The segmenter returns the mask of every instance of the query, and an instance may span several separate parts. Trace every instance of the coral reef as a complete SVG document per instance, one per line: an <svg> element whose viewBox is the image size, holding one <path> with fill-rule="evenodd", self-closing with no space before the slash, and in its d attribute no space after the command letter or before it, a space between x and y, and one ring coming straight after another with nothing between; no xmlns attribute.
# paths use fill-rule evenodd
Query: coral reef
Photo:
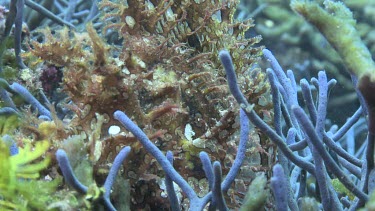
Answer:
<svg viewBox="0 0 375 211"><path fill-rule="evenodd" d="M372 96L374 67L371 50L367 49L365 44L371 46L370 29L365 27L374 15L362 7L364 1L347 1L349 6L365 14L353 13L365 25L356 26L352 14L344 4L328 0L316 2L300 0L289 1L263 0L247 2L250 9L245 12L246 1L226 0L121 0L83 1L10 0L0 8L0 139L0 171L5 173L0 175L0 209L12 210L262 210L352 210L372 206L372 197L374 170L374 101ZM344 95L353 92L356 100L345 106L358 108L356 112L347 112L338 119L332 118L328 109L329 95L337 81L331 75L347 86ZM305 72L284 71L271 52L259 44L282 49L287 53L280 57L288 67L296 67ZM317 31L292 12L298 12L319 29L324 36L316 36ZM307 81L315 72L308 70L319 65L327 68L327 72L319 71L316 78ZM319 61L313 65L297 65L304 61ZM348 67L352 80L341 69ZM273 68L262 68L268 60ZM263 35L266 39L254 34L254 30ZM329 42L337 52L327 47ZM297 47L302 44L308 44L303 48Z"/></svg>
<svg viewBox="0 0 375 211"><path fill-rule="evenodd" d="M125 111L146 133L162 151L171 150L175 157L174 166L203 195L208 189L208 183L204 176L199 160L199 152L203 150L223 164L222 172L226 174L235 158L231 152L237 152L237 133L239 126L236 107L227 90L225 76L218 58L218 50L223 48L232 49L232 55L239 74L245 76L240 78L241 83L246 90L246 96L267 121L272 122L272 106L269 94L269 86L266 81L264 72L253 65L259 58L261 47L254 47L260 40L260 36L245 39L244 32L254 25L251 20L239 21L232 18L238 1L144 1L101 1L96 9L100 9L102 16L100 26L96 23L89 23L83 28L82 19L78 18L79 26L76 31L67 22L63 23L66 27L30 27L32 32L29 40L25 40L27 52L23 54L24 62L30 68L21 70L23 77L6 77L9 82L16 81L25 85L42 103L37 104L29 95L26 96L13 89L13 85L4 85L5 90L16 93L13 99L19 95L32 106L31 112L38 111L42 118L51 122L34 119L27 119L25 124L32 122L32 126L27 126L25 134L34 136L38 140L46 137L53 143L52 152L61 147L68 153L74 172L79 171L78 180L93 175L93 179L87 182L97 182L99 187L104 183L108 166L122 146L131 146L133 150L122 173L122 180L129 180L131 196L131 209L142 209L165 208L169 206L161 188L164 174L153 158L141 146L132 135L109 134L110 128L116 128L119 123L113 117L113 113L117 110ZM276 156L271 156L273 145L268 143L268 138L255 131L251 134L256 142L246 154L256 156L261 155L261 163L254 161L250 165L254 171L268 171ZM229 207L238 207L242 196L231 195ZM244 172L243 184L249 184L254 177L254 173L247 176ZM79 6L74 9L70 8L74 18ZM16 108L18 104L12 107L18 112L23 113L22 109ZM40 113L45 110L49 110L48 115ZM115 192L111 198L120 197ZM43 4L46 8L54 6ZM139 12L135 12L134 8L138 8ZM16 69L18 65L10 67ZM97 33L98 28L102 34ZM40 94L42 88L44 93Z"/></svg>
<svg viewBox="0 0 375 211"><path fill-rule="evenodd" d="M223 2L219 4L207 1L198 4L193 1L176 2L165 5L163 1L145 4L137 1L116 3L102 0L98 7L105 12L104 20L108 22L103 29L103 33L109 30L116 30L124 42L114 48L105 43L89 23L86 28L88 33L70 32L67 27L53 33L48 28L39 30L43 37L43 42L32 41L30 51L41 60L49 64L63 69L63 90L74 104L67 105L77 116L71 120L70 127L82 127L82 131L90 131L91 125L86 123L95 119L97 114L104 115L105 120L101 128L101 133L105 134L110 126L116 125L111 114L116 110L125 110L153 139L158 138L161 149L173 149L180 159L174 162L184 171L196 169L199 148L204 148L214 157L219 157L221 161L233 159L222 152L233 146L228 146L228 140L237 128L231 100L223 101L221 99L228 97L223 74L217 71L220 65L217 59L217 50L223 48L236 49L233 54L240 73L248 70L256 59L260 49L250 46L259 41L259 37L248 39L243 37L244 32L252 26L251 21L237 22L233 19L235 5ZM132 137L111 138L96 143L104 145L97 165L105 163L107 159L114 159L109 155L120 145L131 145L137 154L131 157L133 168L127 168L125 175L143 175L144 181L155 180L160 171L145 154ZM258 104L257 109L268 114L267 118L272 119L270 113L270 101L267 95L269 88L264 81L264 73L258 70L253 73L252 78L243 78L243 84L250 87L247 94L248 98L255 102L262 100L262 105ZM185 136L186 125L191 125L195 138L188 140ZM135 16L132 9L128 9L127 3L142 10L142 15ZM95 139L90 150L92 155L95 150ZM200 179L198 170L192 175L188 175ZM131 177L132 181L145 185L136 178ZM140 196L134 198L151 200L148 197ZM132 27L128 25L130 20L135 23ZM192 23L201 23L193 26Z"/></svg>
<svg viewBox="0 0 375 211"><path fill-rule="evenodd" d="M297 97L297 85L292 71L284 72L278 62L267 48L263 52L266 59L270 62L272 67L267 73L272 88L275 116L273 129L262 120L247 101L239 89L233 65L229 53L225 50L219 54L227 74L228 84L231 92L251 122L268 136L278 147L278 163L273 168L273 176L271 180L271 185L275 199L275 205L279 211L289 208L293 210L304 210L308 207L319 207L317 200L310 200L311 194L307 191L312 189L324 210L342 210L346 207L353 211L368 201L368 192L372 192L373 186L372 178L373 174L373 137L371 128L374 122L370 113L367 125L368 129L367 138L364 145L368 149L358 152L365 158L361 160L353 156L336 143L346 134L353 125L363 115L368 113L367 109L372 107L371 102L367 101L358 110L339 130L332 128L326 131L325 125L328 97L328 90L336 83L335 79L328 81L324 71L319 72L318 78L313 78L312 82L318 91L316 106L313 100L311 87L306 79L301 80L300 85L309 116L305 112L300 106ZM338 183L332 180L337 178L356 198L351 201L348 196L340 196L332 186ZM313 176L316 180L316 186L307 186L307 175ZM287 132L282 131L283 121L287 127ZM299 153L292 152L299 151Z"/></svg>

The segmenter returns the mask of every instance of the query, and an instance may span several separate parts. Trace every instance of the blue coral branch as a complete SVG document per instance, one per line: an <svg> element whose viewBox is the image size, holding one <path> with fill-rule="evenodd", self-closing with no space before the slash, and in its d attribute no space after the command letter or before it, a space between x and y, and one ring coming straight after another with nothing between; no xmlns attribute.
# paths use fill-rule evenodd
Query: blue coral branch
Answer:
<svg viewBox="0 0 375 211"><path fill-rule="evenodd" d="M311 120L314 123L312 124L316 124L317 118L317 111L313 100L311 87L306 79L302 79L300 82L300 84L302 92L303 97L306 103L307 108L309 112Z"/></svg>
<svg viewBox="0 0 375 211"><path fill-rule="evenodd" d="M233 66L232 59L228 51L220 51L219 56L226 71L228 83L229 88L232 94L237 101L241 106L243 105L247 108L249 104L237 85L237 80ZM230 84L229 82L230 80Z"/></svg>
<svg viewBox="0 0 375 211"><path fill-rule="evenodd" d="M316 103L313 99L311 86L305 79L301 80L300 85L307 109L310 114L310 118L306 115L304 110L299 106L297 99L297 85L293 74L290 70L285 74L281 67L270 51L266 50L263 51L265 58L270 61L273 69L267 69L267 75L271 85L275 115L274 130L269 126L252 110L246 109L247 102L241 98L242 94L238 87L234 69L230 56L228 51L220 51L220 58L227 74L227 80L230 90L237 101L241 105L250 121L274 142L278 147L280 154L284 155L287 159L282 156L278 157L284 172L289 172L289 166L296 165L291 173L291 180L297 192L296 199L305 195L306 191L306 171L317 178L319 191L322 201L323 206L325 210L341 210L343 208L331 183L331 177L335 177L349 190L357 197L352 208L355 207L368 200L367 190L369 178L374 177L375 173L371 172L367 164L371 159L360 160L346 151L336 142L346 134L350 135L348 132L358 120L362 113L360 108L338 131L333 127L327 133L325 129L328 95L329 90L336 84L336 80L332 79L328 81L325 72L319 72L318 79L312 79L311 82L318 91L318 98ZM356 177L360 176L359 167L362 167L362 176L359 181L361 185L357 186L346 173L351 171ZM282 132L282 124L287 125L288 133L286 139ZM375 138L369 133L368 140L370 151L374 147L370 145ZM293 199L289 193L289 209L295 209L295 203L290 203ZM347 168L345 173L337 163L338 161ZM281 117L280 110L284 121L279 120ZM287 192L288 186L286 184L285 191ZM337 157L335 161L331 156ZM283 210L288 208L283 205ZM367 158L370 153L366 152ZM300 151L297 153L292 153L295 151ZM280 196L276 195L276 200ZM313 157L314 162L310 161ZM329 176L327 170L331 173ZM300 183L298 187L296 183Z"/></svg>
<svg viewBox="0 0 375 211"><path fill-rule="evenodd" d="M271 186L273 193L275 197L276 205L276 210L281 211L287 211L288 209L288 190L287 185L288 181L284 173L283 167L279 164L276 164L273 168L273 175L271 178Z"/></svg>
<svg viewBox="0 0 375 211"><path fill-rule="evenodd" d="M158 162L162 167L165 172L170 176L173 181L177 183L180 187L187 195L189 199L197 198L197 196L193 189L189 185L178 173L160 150L150 141L145 133L135 124L128 118L126 114L120 111L116 111L114 114L115 119L121 122L142 144L149 153L153 155Z"/></svg>
<svg viewBox="0 0 375 211"><path fill-rule="evenodd" d="M238 173L245 157L245 153L247 148L247 143L249 139L250 128L250 124L249 120L246 116L246 114L243 109L240 109L240 140L237 151L237 154L234 161L232 166L229 171L222 184L222 191L225 192L230 188L230 186L234 180Z"/></svg>
<svg viewBox="0 0 375 211"><path fill-rule="evenodd" d="M222 176L220 163L216 160L212 165L208 153L202 152L200 154L200 158L202 162L204 171L209 182L211 191L202 198L199 198L193 189L173 167L170 156L172 156L171 153L167 153L167 157L149 140L145 133L122 112L117 110L114 114L115 119L119 121L139 140L147 151L154 156L165 172L169 184L171 180L178 184L179 186L186 195L190 201L190 210L202 210L210 200L211 202L211 209L228 210L222 194L227 191L237 175L245 157L246 145L248 139L250 127L249 126L249 122L245 115L245 112L241 111L240 116L241 131L240 134L240 142L236 157L231 169L225 179L222 182ZM177 203L172 201L172 207L175 207L174 210L178 210Z"/></svg>
<svg viewBox="0 0 375 211"><path fill-rule="evenodd" d="M51 120L52 118L50 111L41 104L26 88L19 84L14 82L10 87L13 91L17 93L26 100L26 102L30 103L33 107L38 109L39 114L48 118Z"/></svg>
<svg viewBox="0 0 375 211"><path fill-rule="evenodd" d="M0 97L4 102L4 107L0 108L0 114L6 114L4 115L15 114L21 116L21 112L17 109L15 104L12 99L9 95L8 92L13 94L17 94L21 96L26 102L31 104L33 107L37 109L40 115L39 115L38 119L43 119L49 121L53 118L49 110L38 101L26 88L21 85L17 83L13 83L12 85L9 85L7 81L5 79L1 78L0 79ZM46 103L49 104L49 102Z"/></svg>
<svg viewBox="0 0 375 211"><path fill-rule="evenodd" d="M355 195L362 200L366 201L368 200L368 196L363 192L352 182L350 180L347 176L340 168L335 161L334 161L325 148L322 141L320 140L319 139L318 135L314 129L306 114L304 112L302 108L298 107L294 107L293 110L295 114L298 118L307 135L311 140L311 141L314 146L318 151L321 157L322 157L328 168L332 173L336 175L336 176L345 187L351 191Z"/></svg>
<svg viewBox="0 0 375 211"><path fill-rule="evenodd" d="M222 175L222 171L220 162L216 161L213 163L214 181L213 179L212 192L212 196L211 203L209 207L209 211L217 211L215 210L223 211L227 211L228 209L225 202L223 195L223 192L221 187Z"/></svg>
<svg viewBox="0 0 375 211"><path fill-rule="evenodd" d="M17 10L15 21L15 28L14 32L15 42L15 51L16 61L19 67L19 68L24 69L28 67L23 63L23 61L21 55L20 56L21 52L22 35L22 31L23 27L22 28L23 20L23 9L24 11L25 0L16 0L16 12Z"/></svg>
<svg viewBox="0 0 375 211"><path fill-rule="evenodd" d="M199 155L205 175L208 181L209 186L209 190L212 190L214 183L214 173L210 158L209 159L209 155L206 152L202 151Z"/></svg>
<svg viewBox="0 0 375 211"><path fill-rule="evenodd" d="M333 197L337 198L336 194L330 194L331 183L329 182L327 173L325 165L319 151L313 141L323 142L321 141L323 133L326 115L327 99L327 92L328 88L326 76L324 72L319 72L319 90L318 109L316 119L316 124L315 129L316 130L312 129L317 137L313 138L306 132L306 128L305 124L312 123L304 117L304 123L301 119L301 113L295 111L299 111L303 109L296 106L292 106L292 110L297 119L307 135L306 139L313 156L315 167L316 179L319 187L321 198L322 204L325 210L336 210L341 206L332 206L337 204L331 202L336 201ZM319 145L321 147L325 148L323 145Z"/></svg>
<svg viewBox="0 0 375 211"><path fill-rule="evenodd" d="M31 0L25 0L25 4L32 9L36 11L50 19L55 22L59 24L69 26L69 27L74 29L76 27L70 23L62 19L51 12L50 11L39 4L36 3Z"/></svg>
<svg viewBox="0 0 375 211"><path fill-rule="evenodd" d="M192 188L182 177L173 167L171 164L161 151L150 141L145 133L134 123L128 118L126 114L120 111L116 111L114 114L115 119L119 121L138 139L149 153L154 156L163 169L170 178L179 185L183 192L186 194L190 201L199 200L197 195Z"/></svg>
<svg viewBox="0 0 375 211"><path fill-rule="evenodd" d="M115 158L109 172L104 184L105 191L104 196L104 198L109 199L109 198L111 191L111 187L112 187L118 171L120 168L122 164L122 163L126 158L130 152L131 148L132 147L127 146L122 149Z"/></svg>
<svg viewBox="0 0 375 211"><path fill-rule="evenodd" d="M265 58L270 62L273 69L273 71L278 79L278 80L285 91L287 95L284 95L286 100L286 104L291 106L292 105L298 105L297 95L297 91L295 88L296 86L294 76L291 78L287 77L287 76L284 72L284 71L276 59L268 49L264 49L263 52ZM293 75L292 73L288 73L288 76Z"/></svg>
<svg viewBox="0 0 375 211"><path fill-rule="evenodd" d="M126 158L130 152L131 147L127 146L120 150L114 161L112 166L106 179L104 185L104 193L101 199L106 210L115 211L116 209L110 201L110 195L113 184L119 170L123 162ZM65 151L59 148L56 152L56 157L60 168L67 183L77 191L82 194L87 194L88 188L79 181L76 177L73 171L71 166L67 155Z"/></svg>
<svg viewBox="0 0 375 211"><path fill-rule="evenodd" d="M284 154L287 158L300 167L308 171L310 174L315 175L314 166L303 158L296 155L292 152L286 144L282 137L281 137L268 125L256 114L254 110L249 111L245 109L245 112L250 121L270 138L278 147ZM231 92L233 96L243 96L239 88L238 88L236 76L233 67L232 61L228 51L222 50L220 54L221 63L222 62L226 72L227 76L227 82ZM241 101L241 98L236 98L237 102L244 105L248 104L245 99L245 102Z"/></svg>
<svg viewBox="0 0 375 211"><path fill-rule="evenodd" d="M348 131L349 129L353 127L353 126L360 118L363 114L363 110L362 107L359 107L355 113L348 119L347 120L341 128L332 136L332 140L337 141L343 137Z"/></svg>
<svg viewBox="0 0 375 211"><path fill-rule="evenodd" d="M274 127L277 134L281 136L282 135L281 120L281 114L282 116L281 109L281 102L279 89L278 89L276 80L272 72L272 70L268 69L267 70L267 74L271 87L271 92L272 96L276 96L272 98L274 107Z"/></svg>
<svg viewBox="0 0 375 211"><path fill-rule="evenodd" d="M170 202L171 210L174 211L180 211L180 205L174 188L173 181L167 174L165 177L166 191L167 189L168 198ZM168 160L171 164L173 167L173 154L171 151L167 151L166 156Z"/></svg>
<svg viewBox="0 0 375 211"><path fill-rule="evenodd" d="M56 152L56 157L60 168L67 183L77 191L82 194L86 194L88 189L88 187L82 184L76 177L73 171L71 166L67 155L65 151L61 149L58 149Z"/></svg>

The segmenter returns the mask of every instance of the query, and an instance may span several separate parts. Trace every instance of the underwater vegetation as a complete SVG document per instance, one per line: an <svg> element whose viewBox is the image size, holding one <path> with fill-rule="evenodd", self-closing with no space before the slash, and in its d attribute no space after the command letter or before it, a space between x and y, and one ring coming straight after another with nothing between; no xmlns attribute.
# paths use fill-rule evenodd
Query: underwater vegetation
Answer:
<svg viewBox="0 0 375 211"><path fill-rule="evenodd" d="M0 133L0 210L289 210L373 210L374 162L375 101L373 96L375 67L372 55L362 40L351 12L342 2L293 0L290 4L294 17L305 24L304 19L321 32L329 44L336 50L342 66L346 67L352 78L342 83L351 83L356 95L354 106L359 105L356 112L344 114L349 118L343 123L331 120L327 109L331 92L340 81L320 70L315 77L296 80L302 76L290 70L284 71L271 51L260 45L261 35L247 35L255 26L253 19L241 18L240 2L235 0L100 0L87 1L9 0L0 7ZM263 9L282 13L265 4ZM334 74L348 74L341 70Z"/></svg>

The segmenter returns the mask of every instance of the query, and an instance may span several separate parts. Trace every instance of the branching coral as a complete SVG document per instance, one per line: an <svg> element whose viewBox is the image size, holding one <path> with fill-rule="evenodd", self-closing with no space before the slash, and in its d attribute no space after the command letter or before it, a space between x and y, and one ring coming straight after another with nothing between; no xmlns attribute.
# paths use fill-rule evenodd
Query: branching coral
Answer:
<svg viewBox="0 0 375 211"><path fill-rule="evenodd" d="M94 188L97 190L89 190L89 188L80 183L75 176L65 151L60 149L56 151L56 156L63 174L68 184L74 188L79 192L83 194L87 194L86 199L90 201L90 202L94 204L102 202L106 210L116 210L110 201L110 195L112 186L119 170L124 160L128 155L130 151L130 147L124 147L119 153L116 157L106 180L104 184L103 189L99 189L95 186L91 186L90 188ZM92 197L88 194L93 194ZM90 193L92 192L96 194Z"/></svg>
<svg viewBox="0 0 375 211"><path fill-rule="evenodd" d="M169 151L168 158L149 140L142 130L129 119L126 114L120 111L116 111L114 114L115 118L123 124L127 129L133 133L146 149L149 153L153 155L159 164L161 165L167 176L167 179L176 182L189 199L189 210L202 210L210 200L209 210L227 210L228 208L223 197L223 193L228 191L229 187L236 177L244 159L249 133L249 122L242 109L240 113L241 125L241 133L240 142L235 161L228 174L222 182L222 174L220 162L216 161L212 164L207 153L203 152L200 153L200 158L202 162L204 171L209 183L210 192L200 198L194 190L188 183L175 169L172 164L173 157ZM172 207L174 207L178 210L180 210L178 201L174 200L176 197L175 192L169 189L168 194L172 195L171 198Z"/></svg>
<svg viewBox="0 0 375 211"><path fill-rule="evenodd" d="M276 60L268 50L263 51L264 56L271 61L272 69L266 73L253 66L263 47L252 47L259 42L260 36L248 39L243 35L253 24L251 20L239 21L232 18L238 1L197 1L187 0L113 1L105 0L100 2L103 24L87 24L85 33L68 29L38 29L39 36L32 37L26 57L32 60L31 67L53 67L62 71L61 92L68 94L68 99L53 98L54 93L46 93L53 99L52 103L65 103L65 108L73 111L61 114L45 99L42 104L21 84L30 81L0 81L0 94L3 101L1 132L9 134L4 140L14 136L21 148L9 143L1 145L2 170L9 167L17 168L17 172L6 170L14 176L4 176L5 181L12 180L7 190L35 181L36 174L47 165L48 153L56 155L57 162L52 158L52 166L42 174L53 177L53 184L61 183L58 175L62 173L65 180L74 190L62 187L49 198L39 200L40 204L21 204L30 198L14 198L14 191L8 196L1 192L2 205L10 208L19 204L36 209L40 207L78 209L97 208L97 201L109 210L121 209L123 195L131 194L131 209L171 209L214 210L238 209L243 201L246 208L267 206L295 210L318 206L319 202L325 210L339 210L346 207L356 208L362 206L372 188L373 167L372 146L373 134L369 132L367 157L363 160L357 159L365 151L354 147L347 151L336 143L342 138L351 136L348 131L367 108L361 108L337 132L334 127L326 131L325 125L328 94L336 80L328 80L325 72L319 72L318 78L309 83L302 79L299 88L291 71L285 74ZM346 61L353 73L359 70L359 87L369 108L369 123L373 120L373 100L371 92L373 85L366 62L359 65ZM245 201L241 200L251 179L255 177L254 171L261 170L270 178L270 168L277 159L278 163L274 168L271 184L275 199L270 198L264 174L254 180L257 197L246 196ZM68 22L77 17L76 9L82 1L71 1L63 18ZM299 105L298 92L300 86L309 117ZM347 52L357 48L342 48L345 60L354 59ZM129 132L116 132L113 128L118 129L118 119ZM37 80L46 80L42 86L48 85L49 77L42 79L39 74L30 76ZM17 97L23 98L30 107L14 102ZM118 184L130 184L129 188L118 188L114 180L116 175ZM117 175L125 156L129 157L123 170ZM338 50L347 37L335 40ZM254 153L258 156L255 162L264 166L251 166ZM248 118L257 127L250 133ZM110 39L107 43L96 30L101 25L102 36ZM25 154L26 161L18 157L24 150L31 154ZM252 141L252 149L245 150L248 139ZM219 54L221 48L229 48L231 53L223 51ZM9 127L15 119L23 121ZM48 149L47 158L39 156ZM317 90L317 99L312 97L313 90ZM318 185L308 183L313 177ZM44 146L46 138L52 147ZM16 158L23 162L9 163ZM227 81L233 97L229 96ZM236 114L241 107L240 120ZM366 53L364 61L371 57ZM238 136L239 124L242 130ZM114 159L112 167L107 166ZM52 189L41 187L43 191ZM11 131L18 126L17 132Z"/></svg>
<svg viewBox="0 0 375 211"><path fill-rule="evenodd" d="M330 43L337 51L346 65L353 79L360 97L362 106L365 110L368 120L367 122L369 131L367 140L366 163L366 168L364 168L365 181L363 183L363 189L366 193L372 190L368 190L369 178L375 167L374 158L374 150L375 140L374 136L375 124L375 114L374 112L375 100L372 94L375 88L375 63L370 52L361 39L355 28L355 21L351 12L342 2L333 2L328 0L323 2L325 7L323 9L319 4L302 1L293 1L291 5L293 9L306 18L310 22L316 26L324 35ZM358 204L362 204L366 201L361 198ZM336 36L339 34L343 34L345 36Z"/></svg>
<svg viewBox="0 0 375 211"><path fill-rule="evenodd" d="M296 85L293 73L289 70L286 75L270 51L264 49L264 54L271 64L273 69L268 69L268 75L272 88L275 116L274 124L275 130L272 129L260 119L243 96L237 84L236 78L229 52L221 51L220 57L227 72L228 84L232 93L252 123L263 131L278 146L279 154L278 158L281 165L274 166L274 179L284 184L272 187L279 208L288 206L291 210L298 210L296 200L306 195L306 171L316 178L322 205L325 210L342 210L345 206L355 210L368 200L368 192L373 186L372 178L373 146L372 130L373 120L369 116L368 123L367 149L363 160L354 157L336 143L353 125L366 110L361 109L338 130L334 129L326 131L325 124L326 112L329 88L336 83L335 80L328 81L324 72L319 72L319 78L312 80L318 90L317 108L315 106L308 82L303 79L300 84L305 102L310 115L309 117L298 104ZM340 199L333 187L332 178L336 178L357 197L353 202L344 196ZM282 116L289 129L287 135L282 134ZM278 194L282 188L288 195L288 199ZM284 172L290 172L290 182L284 178ZM337 155L339 161L346 169L342 169L334 159ZM292 153L294 150L303 150L300 155ZM355 179L349 178L347 173L357 175ZM330 154L326 147L333 151L336 155ZM362 167L362 175L356 173ZM300 185L294 186L298 180ZM297 194L292 193L293 188ZM354 184L359 181L359 186Z"/></svg>
<svg viewBox="0 0 375 211"><path fill-rule="evenodd" d="M119 146L130 145L135 153L130 155L131 162L125 170L125 175L129 175L135 191L148 187L155 191L156 198L144 196L148 193L135 193L134 206L144 209L143 204L153 204L164 199L160 197L160 189L155 190L155 184L163 173L153 160L140 145L132 135L107 137L108 128L117 124L111 114L117 110L124 110L162 150L172 150L176 155L175 165L185 174L197 181L203 179L202 172L195 163L199 162L199 151L205 150L222 162L229 163L222 169L225 175L228 171L227 167L233 160L233 156L226 153L227 150L236 150L234 135L238 128L233 99L229 97L225 83L224 72L218 70L221 65L217 58L218 49L225 47L233 50L233 55L238 72L245 75L239 80L247 90L246 97L256 104L255 109L263 114L264 118L272 122L271 102L269 96L269 86L265 79L265 73L258 69L251 71L253 62L257 60L262 47L253 47L260 40L259 36L249 39L244 37L244 32L253 25L252 20L238 21L232 18L237 1L143 1L102 1L99 5L104 21L103 34L116 32L121 39L111 46L106 43L94 29L93 25L87 24L85 33L79 33L66 28L59 30L43 29L39 31L43 40L32 40L30 46L31 53L39 58L34 61L54 66L63 71L62 91L68 94L70 103L66 106L76 114L69 123L69 128L78 128L78 131L68 131L62 139L66 139L70 135L76 135L82 131L92 131L90 123L96 121L97 113L104 116L100 139L94 139L90 144L90 154L94 155L94 149L99 150L99 159L95 161L95 171L102 168L108 161L114 159L113 151L118 151ZM266 149L272 147L264 136L254 133L254 136L259 136ZM263 160L267 165L273 162L274 158L268 159L268 154L262 153ZM188 139L185 134L196 134ZM135 12L134 8L139 8L141 12ZM133 175L141 175L141 180ZM186 130L188 124L192 130ZM253 72L250 76L244 73Z"/></svg>

